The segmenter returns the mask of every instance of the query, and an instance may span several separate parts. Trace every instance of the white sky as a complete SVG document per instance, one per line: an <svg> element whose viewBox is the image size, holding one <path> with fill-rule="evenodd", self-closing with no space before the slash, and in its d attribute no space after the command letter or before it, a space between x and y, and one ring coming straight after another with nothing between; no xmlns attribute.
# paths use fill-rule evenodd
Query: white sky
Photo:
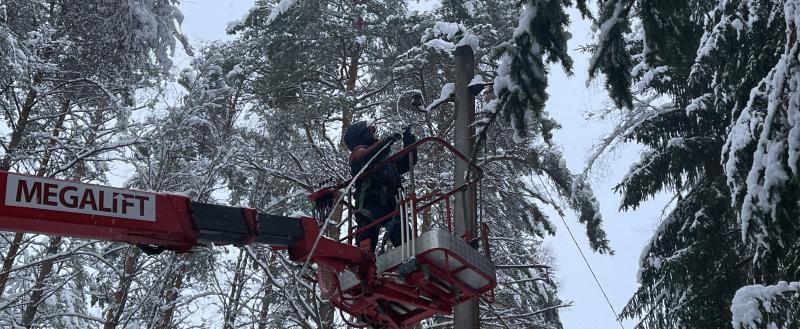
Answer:
<svg viewBox="0 0 800 329"><path fill-rule="evenodd" d="M639 255L654 229L667 198L660 197L643 205L637 212L617 213L620 197L610 189L618 182L638 156L638 148L631 146L620 151L608 162L607 171L593 181L593 187L600 203L607 233L616 254L610 257L590 252L583 226L578 223L575 215L569 214L567 221L604 286L615 309L619 312L637 287L636 276ZM548 111L564 127L555 133L556 141L563 145L568 165L575 172L582 170L587 152L590 146L609 129L608 123L588 122L583 119L582 113L603 108L607 100L601 81L594 81L589 88L585 86L588 57L574 50L571 54L575 61L574 76L566 77L559 67L553 67L550 76ZM563 225L554 212L550 212L551 219L559 226L558 235L547 239L546 244L553 252L556 259L557 275L561 285L559 293L561 299L574 302L574 306L560 311L565 328L619 328ZM231 38L224 33L228 22L241 18L251 7L253 0L183 0L181 6L185 19L182 28L193 44L202 41ZM592 38L588 23L581 20L577 12L572 12L573 23L571 31L574 36L569 45L571 50L588 43ZM176 66L186 66L190 60L179 50L176 56ZM436 1L425 0L421 3L411 0L412 8L422 8ZM635 321L626 321L625 328L633 328Z"/></svg>

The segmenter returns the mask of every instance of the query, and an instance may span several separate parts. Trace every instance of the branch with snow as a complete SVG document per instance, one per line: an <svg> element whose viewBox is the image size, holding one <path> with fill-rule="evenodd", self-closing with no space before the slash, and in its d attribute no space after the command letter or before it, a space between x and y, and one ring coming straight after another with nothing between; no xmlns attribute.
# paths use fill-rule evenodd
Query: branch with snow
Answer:
<svg viewBox="0 0 800 329"><path fill-rule="evenodd" d="M282 0L271 8L270 13L266 21L266 25L270 25L281 15L285 13L291 9L297 2L297 0Z"/></svg>
<svg viewBox="0 0 800 329"><path fill-rule="evenodd" d="M439 98L435 100L424 109L425 112L429 112L436 108L440 106L444 103L448 101L452 101L455 95L455 83L446 83L442 88Z"/></svg>
<svg viewBox="0 0 800 329"><path fill-rule="evenodd" d="M740 288L736 293L731 303L732 323L733 329L755 329L759 328L784 329L797 328L800 323L800 282L791 282L781 281L774 285L767 286L761 285L751 285Z"/></svg>
<svg viewBox="0 0 800 329"><path fill-rule="evenodd" d="M480 41L479 37L469 31L469 29L463 24L440 21L436 21L433 27L427 29L422 39L423 45L430 48L442 51L451 55L456 48L463 46L468 46L472 48L473 53L478 53L480 50Z"/></svg>

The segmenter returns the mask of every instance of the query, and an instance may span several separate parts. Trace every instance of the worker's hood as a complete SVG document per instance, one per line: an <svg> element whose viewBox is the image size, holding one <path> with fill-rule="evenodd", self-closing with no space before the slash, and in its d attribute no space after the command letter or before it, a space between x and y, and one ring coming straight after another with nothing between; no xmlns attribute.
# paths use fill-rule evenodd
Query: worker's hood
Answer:
<svg viewBox="0 0 800 329"><path fill-rule="evenodd" d="M346 132L344 137L344 141L349 150L351 151L355 148L361 145L368 146L373 144L377 141L372 133L370 133L368 123L365 121L360 121L351 125Z"/></svg>

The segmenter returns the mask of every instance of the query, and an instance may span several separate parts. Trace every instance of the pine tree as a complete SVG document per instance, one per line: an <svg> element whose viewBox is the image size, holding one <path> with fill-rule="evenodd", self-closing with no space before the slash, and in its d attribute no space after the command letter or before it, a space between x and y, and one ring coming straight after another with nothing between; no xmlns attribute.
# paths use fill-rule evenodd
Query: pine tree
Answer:
<svg viewBox="0 0 800 329"><path fill-rule="evenodd" d="M493 81L492 88L478 99L482 109L477 124L480 138L475 155L487 174L482 187L485 191L480 200L488 210L481 216L489 224L496 239L492 243L497 264L521 262L546 265L548 261L536 242L546 235L555 233L554 227L542 207L554 206L561 216L566 215L562 202L577 213L580 221L587 225L587 234L593 248L601 252L611 252L591 190L586 183L566 169L560 150L552 139L552 131L559 126L545 111L548 63L560 63L567 72L571 71L572 60L566 53L566 41L570 38L565 26L570 22L564 10L572 3L552 2L471 1L463 3L445 1L438 15L447 21L436 23L423 35L423 48L404 55L412 65L429 65L441 60L433 55L446 54L457 44L472 43L471 38L479 39L477 54L481 81ZM547 279L548 271L503 270L499 280L511 283L498 288L499 306L483 305L487 324L523 326L560 326L556 311L546 312L542 318L513 315L538 314L538 310L565 306L556 296L556 287ZM586 14L585 3L580 2L579 7ZM441 100L446 97L444 87Z"/></svg>
<svg viewBox="0 0 800 329"><path fill-rule="evenodd" d="M364 118L374 118L385 130L400 129L404 124L415 123L418 134L450 138L452 133L452 107L446 104L426 117L407 112L403 97L416 90L429 100L439 97L439 86L452 81L452 49L458 43L477 39L488 48L479 52L482 76L490 82L495 76L497 58L506 53L518 54L519 68L537 64L524 74L497 80L531 83L531 88L504 88L502 110L487 114L493 121L495 113L525 120L515 125L517 136L531 135L530 143L514 143L512 130L498 124L486 130L489 150L479 161L490 173L485 182L485 220L499 237L493 244L498 262L509 264L546 264L550 262L540 249L540 238L555 231L540 204L554 205L562 212L559 201L551 199L543 190L551 189L580 214L580 220L586 223L592 246L603 252L610 252L590 188L566 170L557 147L550 143L550 131L558 125L543 113L547 77L533 74L535 69L544 70L545 61L560 62L569 70L572 62L566 55L567 18L561 3L542 4L542 14L532 21L527 15L516 41L512 39L522 7L512 1L474 1L469 5L453 7L447 1L439 12L408 14L400 3L388 2L381 8L354 1L310 2L259 2L242 21L232 25L230 31L241 35L243 45L256 50L250 68L257 69L252 91L259 101L252 111L262 117L260 131L248 132L247 140L254 141L249 166L256 171L241 177L233 195L262 210L289 213L307 208L301 194L311 191L321 181L330 177L347 178L346 159L337 137L328 132L333 129L345 131L350 122ZM559 326L556 312L537 312L544 309L563 306L556 296L556 288L544 267L504 271L500 307L484 305L489 322L501 325L508 316L508 325L529 326ZM440 178L453 170L447 158L434 156L429 150L422 150L422 160L417 170L417 180L423 189L446 189ZM520 174L545 177L546 182L513 179ZM317 317L301 304L296 309L299 317ZM539 42L546 46L541 53L528 56ZM283 291L284 298L295 299L295 291ZM445 223L433 216L429 223L440 226ZM551 20L558 33L548 34ZM288 136L279 142L270 136Z"/></svg>
<svg viewBox="0 0 800 329"><path fill-rule="evenodd" d="M610 95L619 106L630 106L617 138L645 144L649 149L617 187L623 196L622 209L632 209L656 193L668 191L675 195L676 203L652 238L641 259L640 288L623 311L623 316L643 319L639 327L658 328L685 327L689 328L726 327L744 311L734 295L759 289L766 295L779 280L800 281L797 236L798 200L797 149L798 87L800 79L798 5L796 1L613 1L602 2L596 43L590 73L603 72ZM772 326L788 328L796 324L797 309L792 307L769 308L755 303L749 311L761 314L758 321L734 322L734 326L743 328ZM638 102L635 95L649 97L653 102Z"/></svg>

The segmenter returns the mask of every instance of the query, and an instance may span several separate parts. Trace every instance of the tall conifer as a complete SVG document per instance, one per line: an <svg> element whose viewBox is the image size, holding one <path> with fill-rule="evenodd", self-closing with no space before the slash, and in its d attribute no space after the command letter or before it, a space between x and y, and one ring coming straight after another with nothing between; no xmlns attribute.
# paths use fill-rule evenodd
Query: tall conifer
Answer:
<svg viewBox="0 0 800 329"><path fill-rule="evenodd" d="M661 224L641 256L640 287L623 312L626 317L642 317L641 328L693 328L726 327L732 323L737 327L791 327L798 308L770 307L794 290L778 281L800 281L798 208L800 199L800 173L798 167L800 132L800 1L645 1L609 0L601 3L598 39L591 65L591 74L598 70L605 74L608 90L618 106L628 105L628 118L639 116L645 107L658 109L627 125L620 138L643 144L649 148L617 187L623 196L622 209L632 209L656 193L667 191L675 196L675 206ZM656 96L651 104L636 104L634 95ZM748 311L759 316L742 318Z"/></svg>

